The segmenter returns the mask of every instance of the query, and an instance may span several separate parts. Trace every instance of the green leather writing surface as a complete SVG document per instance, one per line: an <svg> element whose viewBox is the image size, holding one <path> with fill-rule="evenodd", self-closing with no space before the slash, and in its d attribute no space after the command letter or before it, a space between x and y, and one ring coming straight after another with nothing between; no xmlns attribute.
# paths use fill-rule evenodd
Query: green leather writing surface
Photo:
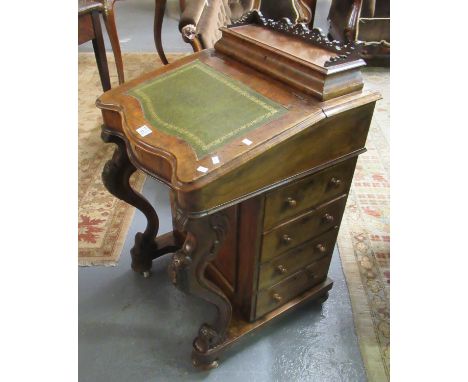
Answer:
<svg viewBox="0 0 468 382"><path fill-rule="evenodd" d="M214 151L228 142L268 122L278 118L286 112L286 108L256 92L241 82L230 78L198 60L196 60L170 72L132 88L127 93L137 99L141 104L145 117L153 127L166 133L177 136L189 144L195 151L198 158Z"/></svg>

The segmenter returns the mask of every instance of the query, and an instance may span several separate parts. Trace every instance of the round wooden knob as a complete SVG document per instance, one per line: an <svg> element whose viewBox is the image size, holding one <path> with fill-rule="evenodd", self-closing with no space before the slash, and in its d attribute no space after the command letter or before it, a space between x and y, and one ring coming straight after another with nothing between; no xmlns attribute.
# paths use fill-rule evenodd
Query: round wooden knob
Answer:
<svg viewBox="0 0 468 382"><path fill-rule="evenodd" d="M282 274L284 274L288 272L287 268L282 265L278 265L277 268L278 271Z"/></svg>
<svg viewBox="0 0 468 382"><path fill-rule="evenodd" d="M297 203L298 202L294 199L290 197L288 197L286 201L289 207L293 208L296 207Z"/></svg>
<svg viewBox="0 0 468 382"><path fill-rule="evenodd" d="M322 253L326 252L326 248L325 245L321 244L318 244L316 247L317 250Z"/></svg>
<svg viewBox="0 0 468 382"><path fill-rule="evenodd" d="M283 299L282 298L278 293L274 293L272 296L275 301L279 302Z"/></svg>
<svg viewBox="0 0 468 382"><path fill-rule="evenodd" d="M334 221L334 217L328 213L324 215L322 220L323 220L324 223L332 223Z"/></svg>
<svg viewBox="0 0 468 382"><path fill-rule="evenodd" d="M284 244L289 244L292 240L292 239L289 235L285 234L281 237L283 238L281 239Z"/></svg>
<svg viewBox="0 0 468 382"><path fill-rule="evenodd" d="M332 179L331 177L330 184L335 187L339 187L340 186L342 182L339 178L335 177L333 177Z"/></svg>

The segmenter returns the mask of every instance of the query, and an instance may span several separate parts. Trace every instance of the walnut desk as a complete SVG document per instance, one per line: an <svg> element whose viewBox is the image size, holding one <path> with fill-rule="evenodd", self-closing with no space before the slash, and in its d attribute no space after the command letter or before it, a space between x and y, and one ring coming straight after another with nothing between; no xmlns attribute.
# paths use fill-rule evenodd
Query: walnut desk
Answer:
<svg viewBox="0 0 468 382"><path fill-rule="evenodd" d="M358 155L365 151L365 143L378 93L364 91L360 70L364 63L358 56L356 45L328 41L318 30L309 30L303 25L294 26L285 20L278 22L264 19L258 11L253 11L228 28L222 28L223 37L212 50L203 50L104 93L97 102L104 119L102 138L117 145L114 155L104 168L103 182L111 193L142 211L148 220L146 231L137 234L132 252L132 269L147 275L154 259L167 253L173 253L169 271L173 283L182 290L205 299L217 307L217 316L213 322L203 323L193 343L192 359L195 367L214 368L221 352L245 335L308 300L325 301L332 284L327 274ZM158 236L158 216L148 201L129 186L129 177L137 168L170 187L174 230L168 234Z"/></svg>

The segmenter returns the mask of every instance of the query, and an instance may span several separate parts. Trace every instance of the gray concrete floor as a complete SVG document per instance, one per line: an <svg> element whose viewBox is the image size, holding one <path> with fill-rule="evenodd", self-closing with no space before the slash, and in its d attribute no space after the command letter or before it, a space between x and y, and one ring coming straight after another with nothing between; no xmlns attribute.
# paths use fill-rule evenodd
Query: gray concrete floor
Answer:
<svg viewBox="0 0 468 382"><path fill-rule="evenodd" d="M114 267L83 267L79 269L79 380L92 382L111 381L115 382L178 381L316 381L320 382L353 381L365 381L366 377L355 332L349 296L337 250L333 256L330 273L335 282L328 301L321 307L308 303L296 311L272 323L269 327L245 338L221 359L220 367L209 372L201 372L193 369L190 362L191 343L201 324L213 317L214 308L201 300L185 295L172 286L166 272L169 256L154 261L152 278L145 279L130 270L130 251L135 233L144 229L145 222L142 214L137 210L126 240L118 266ZM117 23L123 51L155 51L152 34L153 0L125 0L117 3ZM156 206L160 219L162 234L172 229L167 188L151 179L147 179L142 193ZM181 40L175 19L166 17L164 21L163 40L166 52L190 51L190 47ZM329 1L318 0L316 24L323 27ZM84 43L78 50L91 51L93 46Z"/></svg>

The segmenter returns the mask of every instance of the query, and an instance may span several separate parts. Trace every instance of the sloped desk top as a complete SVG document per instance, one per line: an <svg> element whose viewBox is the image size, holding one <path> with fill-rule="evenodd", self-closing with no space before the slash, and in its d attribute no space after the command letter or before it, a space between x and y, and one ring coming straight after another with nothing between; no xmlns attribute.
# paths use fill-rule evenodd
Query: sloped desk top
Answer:
<svg viewBox="0 0 468 382"><path fill-rule="evenodd" d="M97 106L102 109L106 128L119 133L127 142L132 160L141 165L149 174L166 183L177 192L179 204L189 211L200 213L223 205L301 172L314 165L312 152L307 164L301 158L299 167L289 150L281 150L281 144L310 126L315 125L333 114L373 102L379 98L378 94L369 92L357 92L325 102L321 102L310 96L267 76L252 68L213 50L205 50L158 69L103 94L97 101ZM166 92L149 98L144 95L145 86L154 86L155 80L160 81L179 72L181 80L170 98L164 85L159 90ZM248 94L247 101L239 95L236 105L229 97L216 102L216 92L225 90L226 86L233 86ZM200 82L203 78L187 75L187 68L204 72L205 77L215 77L215 81L204 86ZM346 154L348 149L341 151L326 150L331 161ZM144 124L153 132L143 137L136 131ZM236 111L225 116L231 121L222 120L223 108ZM204 147L193 142L212 142L218 139L217 143L209 147ZM259 122L245 129L237 128L260 118ZM158 101L163 107L173 103L168 109L153 110ZM234 185L238 173L242 173L243 183ZM316 155L316 163L323 162L323 155ZM266 151L275 158L263 158ZM218 79L231 79L228 85ZM246 117L246 108L250 108L251 115ZM219 139L237 130L226 139ZM177 125L172 131L167 125ZM211 87L210 94L203 93ZM186 136L188 130L192 137ZM177 97L178 92L183 94Z"/></svg>
<svg viewBox="0 0 468 382"><path fill-rule="evenodd" d="M127 92L138 100L150 125L165 133L176 136L187 143L195 152L199 159L209 154L213 154L229 142L246 134L250 131L280 117L288 111L285 107L256 92L241 82L224 75L197 59L187 64L176 68L169 72L147 81L138 85Z"/></svg>

